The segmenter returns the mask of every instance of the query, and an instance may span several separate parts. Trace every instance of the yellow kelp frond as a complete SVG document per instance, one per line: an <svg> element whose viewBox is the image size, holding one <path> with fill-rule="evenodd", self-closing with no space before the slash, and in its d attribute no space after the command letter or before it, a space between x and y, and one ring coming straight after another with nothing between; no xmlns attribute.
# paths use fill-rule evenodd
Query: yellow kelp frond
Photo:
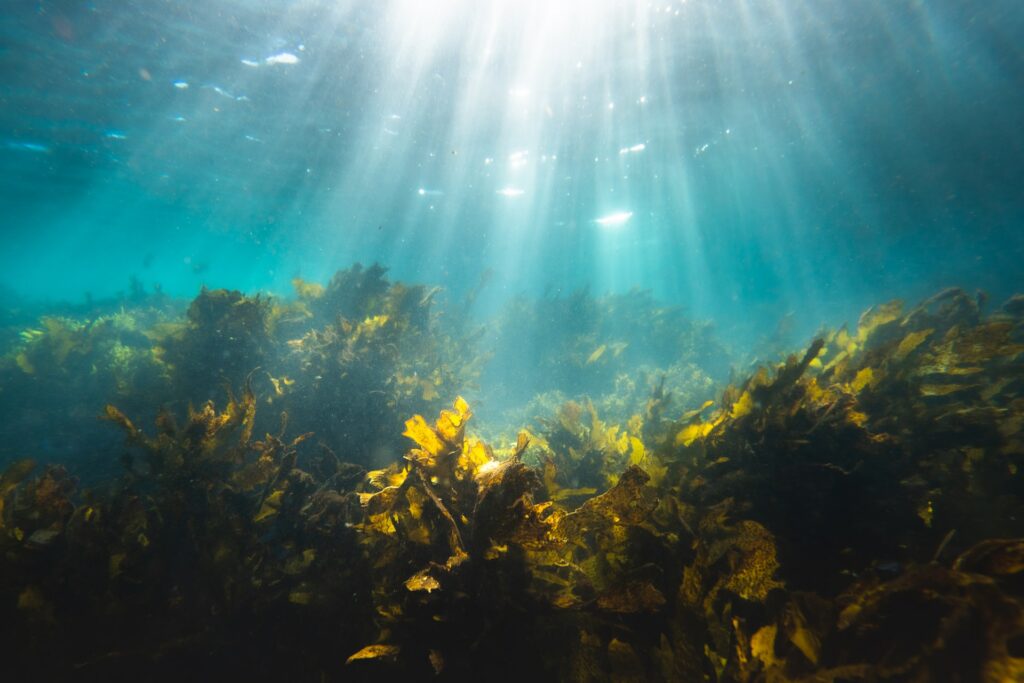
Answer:
<svg viewBox="0 0 1024 683"><path fill-rule="evenodd" d="M366 478L370 484L379 489L400 486L405 480L409 473L409 469L396 464L384 469L371 471L367 473Z"/></svg>
<svg viewBox="0 0 1024 683"><path fill-rule="evenodd" d="M867 341L869 337L883 326L898 320L903 308L903 302L899 300L894 300L887 303L870 308L859 319L857 329L857 341L862 345Z"/></svg>
<svg viewBox="0 0 1024 683"><path fill-rule="evenodd" d="M346 664L362 660L389 659L393 659L399 654L401 650L400 646L385 644L368 645L352 655L346 660Z"/></svg>
<svg viewBox="0 0 1024 683"><path fill-rule="evenodd" d="M688 447L699 439L703 439L709 435L716 425L716 422L696 422L685 427L676 434L674 445Z"/></svg>
<svg viewBox="0 0 1024 683"><path fill-rule="evenodd" d="M607 349L607 345L602 344L593 351L587 358L584 365L590 365L598 361Z"/></svg>
<svg viewBox="0 0 1024 683"><path fill-rule="evenodd" d="M582 506L562 519L557 531L568 539L573 539L586 530L593 524L608 522L625 525L642 523L653 510L657 503L655 491L646 485L650 478L643 470L636 466L630 466L620 477L618 483L610 490L585 502Z"/></svg>
<svg viewBox="0 0 1024 683"><path fill-rule="evenodd" d="M308 282L298 277L292 279L291 283L296 294L300 299L307 300L313 300L318 299L324 295L325 291L324 286L318 283Z"/></svg>
<svg viewBox="0 0 1024 683"><path fill-rule="evenodd" d="M461 441L465 426L472 414L466 401L460 396L455 399L453 411L446 410L442 411L436 424L437 433L449 444L455 444Z"/></svg>
<svg viewBox="0 0 1024 683"><path fill-rule="evenodd" d="M419 415L415 415L404 423L406 428L403 435L411 439L431 458L435 458L443 452L446 446L435 430L427 423L423 417Z"/></svg>
<svg viewBox="0 0 1024 683"><path fill-rule="evenodd" d="M749 414L753 408L753 398L749 391L744 391L732 406L729 415L732 419L739 419Z"/></svg>
<svg viewBox="0 0 1024 683"><path fill-rule="evenodd" d="M443 469L447 474L455 465L454 461L462 451L465 426L472 413L464 399L458 397L454 403L454 410L443 410L434 427L430 426L421 415L415 415L405 423L406 429L403 434L417 443L421 447L408 452L406 458L432 474L440 474Z"/></svg>

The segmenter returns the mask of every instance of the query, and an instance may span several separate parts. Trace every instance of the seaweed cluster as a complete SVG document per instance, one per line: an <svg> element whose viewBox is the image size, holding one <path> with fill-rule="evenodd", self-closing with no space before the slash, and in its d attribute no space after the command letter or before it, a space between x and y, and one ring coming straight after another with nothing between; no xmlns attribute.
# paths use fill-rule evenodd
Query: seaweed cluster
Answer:
<svg viewBox="0 0 1024 683"><path fill-rule="evenodd" d="M88 457L82 446L94 444L115 448L118 442L109 440L109 431L96 422L97 409L107 401L116 401L132 412L154 411L170 397L170 386L166 368L153 347L151 336L173 313L159 301L149 301L144 305L108 312L84 319L59 315L46 315L30 326L20 329L9 351L0 358L0 402L4 415L0 428L0 460L6 461L23 456L26 451L45 455L54 461ZM106 474L111 471L98 462Z"/></svg>
<svg viewBox="0 0 1024 683"><path fill-rule="evenodd" d="M725 391L722 408L706 418L696 414L659 452L672 463L673 494L686 503L690 526L701 540L681 592L708 629L710 657L720 677L742 680L1016 680L1022 677L1021 625L1021 485L1024 325L1017 297L992 316L983 316L977 299L953 288L904 313L898 301L867 311L853 333L844 329L821 338L772 372L764 368L742 385Z"/></svg>
<svg viewBox="0 0 1024 683"><path fill-rule="evenodd" d="M159 360L176 369L173 348L201 338L206 320L241 306L250 322L232 334L255 335L237 347L240 356L268 364L256 373L233 365L241 392L219 410L207 399L177 420L173 408L156 414L154 433L135 426L130 412L108 404L103 414L127 439L118 479L84 491L65 468L17 461L0 478L0 637L11 646L6 666L36 678L175 678L201 671L205 677L323 680L820 681L1020 680L1024 675L1024 521L1020 470L1024 453L1024 304L1018 296L990 315L976 297L950 289L907 311L898 301L868 310L855 328L823 334L803 350L679 414L663 381L622 418L602 418L602 401L569 401L497 449L469 433L474 411L460 396L445 409L425 409L452 397L472 366L469 343L430 311L431 291L386 282L373 270L352 269L324 288L300 282L291 304L204 292L184 327L164 337ZM340 404L354 394L364 405Z"/></svg>
<svg viewBox="0 0 1024 683"><path fill-rule="evenodd" d="M89 318L43 317L37 326L21 331L18 344L0 358L0 407L6 414L0 448L4 460L16 458L28 446L50 460L83 459L82 442L110 448L109 430L98 431L95 417L105 402L115 402L129 413L151 419L166 405L181 416L191 404L222 400L226 388L251 384L275 410L289 412L297 429L316 432L319 440L356 462L368 465L401 449L400 429L407 414L438 411L447 397L472 388L484 358L475 350L476 338L465 322L432 306L438 290L389 282L381 266L356 266L338 272L326 286L295 280L296 298L290 300L226 290L202 290L182 316L161 297L137 296L116 312ZM107 473L101 454L89 464ZM275 417L269 417L260 430L273 431Z"/></svg>
<svg viewBox="0 0 1024 683"><path fill-rule="evenodd" d="M311 659L355 639L369 614L351 599L365 581L350 520L358 519L359 501L349 490L364 472L324 452L311 459L308 472L297 468L297 448L309 435L287 440L273 434L253 440L256 398L248 388L239 398L232 397L221 412L208 402L179 424L168 412L157 417L155 434L150 437L117 408L108 404L105 417L120 426L132 448L120 478L104 490L81 491L63 467L50 465L37 478L29 478L34 462L15 462L2 477L0 507L0 584L3 588L3 640L8 653L5 669L34 680L73 679L172 679L196 671L211 679L221 676L295 676L308 679L331 661Z"/></svg>

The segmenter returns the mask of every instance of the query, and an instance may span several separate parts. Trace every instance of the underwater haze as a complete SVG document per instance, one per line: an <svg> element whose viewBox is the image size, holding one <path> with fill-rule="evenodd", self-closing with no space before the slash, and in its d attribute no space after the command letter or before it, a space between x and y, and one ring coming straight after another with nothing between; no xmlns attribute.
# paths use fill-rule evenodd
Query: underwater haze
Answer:
<svg viewBox="0 0 1024 683"><path fill-rule="evenodd" d="M494 275L482 304L516 294L560 290L624 291L637 286L726 325L756 320L762 326L794 312L804 329L854 316L866 305L893 296L916 298L948 285L984 288L998 298L1015 285L1021 256L1022 87L1021 8L1011 0L976 2L578 2L100 2L13 3L2 17L2 146L3 284L22 298L76 301L123 291L132 275L173 295L194 296L200 285L287 293L292 276L321 280L343 264L380 261L397 277L466 291L488 268Z"/></svg>
<svg viewBox="0 0 1024 683"><path fill-rule="evenodd" d="M10 680L537 681L1024 681L1024 2L1013 0L7 0L0 15L0 668Z"/></svg>

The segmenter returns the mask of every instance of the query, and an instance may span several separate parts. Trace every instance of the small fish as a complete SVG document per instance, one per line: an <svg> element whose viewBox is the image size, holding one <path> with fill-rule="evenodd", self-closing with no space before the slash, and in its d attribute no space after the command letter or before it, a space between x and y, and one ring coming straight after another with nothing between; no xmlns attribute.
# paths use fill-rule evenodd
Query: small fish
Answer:
<svg viewBox="0 0 1024 683"><path fill-rule="evenodd" d="M607 349L607 344L602 344L590 354L586 361L585 365L590 365L594 363L600 359Z"/></svg>

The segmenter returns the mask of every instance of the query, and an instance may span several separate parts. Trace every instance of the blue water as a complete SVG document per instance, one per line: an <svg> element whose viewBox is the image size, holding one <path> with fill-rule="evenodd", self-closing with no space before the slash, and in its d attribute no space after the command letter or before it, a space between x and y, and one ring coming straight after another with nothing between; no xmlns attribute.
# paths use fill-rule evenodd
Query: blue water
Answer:
<svg viewBox="0 0 1024 683"><path fill-rule="evenodd" d="M5 0L0 7L0 633L4 680L488 681L1022 680L1024 513L1024 295L1024 239L1024 0ZM904 316L891 307L855 326L865 308L904 299Z"/></svg>
<svg viewBox="0 0 1024 683"><path fill-rule="evenodd" d="M493 274L476 307L484 317L512 295L588 288L597 293L642 288L731 330L737 343L791 313L801 333L852 318L870 303L897 297L914 300L949 285L986 289L997 300L1020 286L1024 111L1024 7L1014 0L910 2L745 1L583 2L112 2L9 3L0 19L0 226L0 283L10 298L79 301L126 291L131 276L174 295L191 298L201 285L287 293L293 276L322 281L351 262L382 262L397 279L437 284L458 295Z"/></svg>

